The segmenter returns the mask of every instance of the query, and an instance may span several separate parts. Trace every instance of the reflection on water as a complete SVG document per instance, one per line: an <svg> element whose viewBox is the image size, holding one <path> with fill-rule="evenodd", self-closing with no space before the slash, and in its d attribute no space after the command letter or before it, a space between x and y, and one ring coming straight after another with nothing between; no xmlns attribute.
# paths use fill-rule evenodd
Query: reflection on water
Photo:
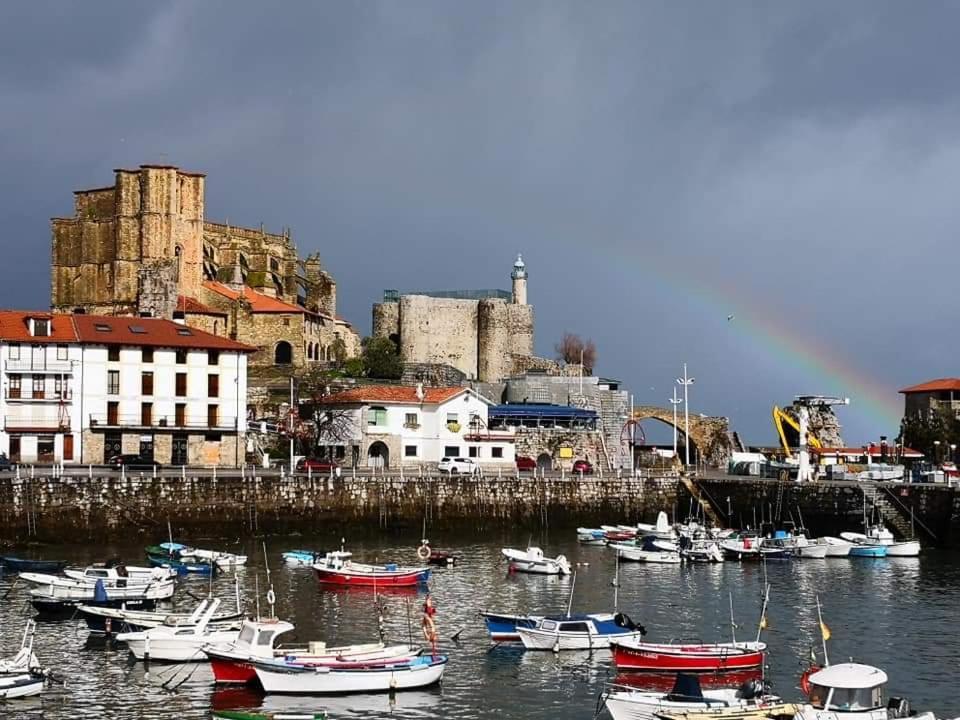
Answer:
<svg viewBox="0 0 960 720"><path fill-rule="evenodd" d="M598 693L608 681L669 685L673 678L617 677L608 654L531 652L507 645L491 648L477 610L485 608L508 612L565 612L572 587L574 612L613 610L615 566L612 553L603 548L577 546L571 533L560 540L539 540L547 555L565 554L576 567L576 579L508 573L499 549L505 546L525 547L527 536L486 541L444 539L444 546L462 555L458 567L436 569L430 586L437 606L442 651L452 656L441 688L395 694L317 698L265 696L248 689L214 689L210 668L203 664L146 666L131 660L123 645L89 636L81 621L41 622L35 651L67 684L49 689L43 697L0 706L0 718L45 720L207 718L211 708L275 711L328 711L332 717L471 718L592 718ZM812 646L820 649L814 597L819 594L833 638L828 647L834 662L852 657L881 666L891 675L890 694L909 696L914 706L953 717L960 709L949 682L943 681L960 662L960 648L954 638L955 594L960 582L960 562L949 553L931 552L920 558L844 559L682 566L622 564L619 569L618 607L647 628L651 642L682 638L715 640L755 638L765 580L772 586L765 639L771 647L767 674L775 691L791 700ZM281 638L286 646L324 639L329 645L371 641L378 634L377 599L370 589L321 589L309 567L285 567L278 561L281 550L329 544L299 537L272 539L269 548L278 614L294 623L297 629ZM422 592L378 594L387 609L384 622L389 640L419 642ZM0 579L0 625L0 655L16 648L29 610L26 590L7 576ZM352 545L356 559L415 563L416 540L394 544L386 540ZM101 548L51 547L44 554L81 563L116 555L130 562L140 558L140 545ZM259 546L251 542L243 548L252 563L239 576L246 607L253 609L256 582L265 591L264 560ZM187 580L177 594L177 610L188 608L209 591L206 580ZM214 594L233 599L232 575L213 579ZM736 626L731 629L731 598Z"/></svg>

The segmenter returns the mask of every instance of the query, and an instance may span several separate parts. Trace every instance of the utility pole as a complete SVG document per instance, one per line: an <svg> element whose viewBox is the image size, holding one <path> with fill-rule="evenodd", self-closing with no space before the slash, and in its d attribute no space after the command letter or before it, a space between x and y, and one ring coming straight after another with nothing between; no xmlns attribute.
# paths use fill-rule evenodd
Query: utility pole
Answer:
<svg viewBox="0 0 960 720"><path fill-rule="evenodd" d="M290 403L288 427L289 437L289 473L292 475L294 471L294 386L294 380L292 375L290 378Z"/></svg>
<svg viewBox="0 0 960 720"><path fill-rule="evenodd" d="M678 420L678 405L683 401L677 397L677 389L674 385L673 392L673 396L670 400L673 407L673 455L675 459L677 457L678 437L678 430L677 426Z"/></svg>
<svg viewBox="0 0 960 720"><path fill-rule="evenodd" d="M584 348L581 347L580 352L580 365L579 392L582 398L583 393L583 389L584 361Z"/></svg>
<svg viewBox="0 0 960 720"><path fill-rule="evenodd" d="M685 466L689 466L690 462L689 443L689 419L688 396L688 388L695 382L695 378L688 377L687 370L687 364L683 363L683 378L678 378L677 383L683 387L684 418L685 422Z"/></svg>

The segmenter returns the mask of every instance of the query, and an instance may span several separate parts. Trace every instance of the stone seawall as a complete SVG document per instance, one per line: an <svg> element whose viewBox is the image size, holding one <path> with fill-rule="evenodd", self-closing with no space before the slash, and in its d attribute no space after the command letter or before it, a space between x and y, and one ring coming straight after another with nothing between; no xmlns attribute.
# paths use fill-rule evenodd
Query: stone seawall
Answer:
<svg viewBox="0 0 960 720"><path fill-rule="evenodd" d="M87 541L130 536L137 533L164 538L169 518L175 535L200 536L303 531L336 534L381 530L418 532L425 518L431 529L471 530L576 526L582 523L651 521L660 509L671 512L677 503L677 493L686 494L675 477L616 479L455 478L285 477L159 477L81 477L0 479L0 541Z"/></svg>

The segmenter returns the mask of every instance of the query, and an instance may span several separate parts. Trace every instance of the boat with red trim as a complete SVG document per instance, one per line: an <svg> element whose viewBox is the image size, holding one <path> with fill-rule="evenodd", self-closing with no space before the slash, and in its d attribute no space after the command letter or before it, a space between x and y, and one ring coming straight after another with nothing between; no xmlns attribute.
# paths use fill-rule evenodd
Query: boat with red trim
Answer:
<svg viewBox="0 0 960 720"><path fill-rule="evenodd" d="M765 642L688 643L654 643L644 642L639 638L624 638L610 641L614 662L618 669L654 672L717 672L746 670L762 667L766 650Z"/></svg>
<svg viewBox="0 0 960 720"><path fill-rule="evenodd" d="M386 563L382 565L363 564L337 558L328 558L313 565L318 581L323 584L343 586L381 588L400 587L414 587L428 582L431 571L429 567L402 567L394 563Z"/></svg>

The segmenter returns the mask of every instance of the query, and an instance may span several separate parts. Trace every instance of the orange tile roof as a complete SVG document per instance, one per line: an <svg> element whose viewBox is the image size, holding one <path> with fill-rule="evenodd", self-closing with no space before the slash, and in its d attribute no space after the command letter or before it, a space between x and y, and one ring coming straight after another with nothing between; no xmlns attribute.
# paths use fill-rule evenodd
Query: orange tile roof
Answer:
<svg viewBox="0 0 960 720"><path fill-rule="evenodd" d="M852 456L860 456L864 454L864 448L848 447L842 447L840 448L820 448L811 451L820 454ZM911 457L918 458L923 457L923 453L908 447L901 448L895 445L888 445L885 453L889 456L898 455L902 457ZM881 445L877 444L870 444L867 449L867 453L872 457L879 457L882 453Z"/></svg>
<svg viewBox="0 0 960 720"><path fill-rule="evenodd" d="M227 312L215 309L201 303L197 300L187 296L179 295L177 301L176 309L185 313L227 316Z"/></svg>
<svg viewBox="0 0 960 720"><path fill-rule="evenodd" d="M899 390L899 393L906 394L955 390L960 392L960 378L944 378L933 380Z"/></svg>
<svg viewBox="0 0 960 720"><path fill-rule="evenodd" d="M17 342L36 343L46 344L52 342L58 342L63 343L76 342L77 337L70 315L54 315L47 311L39 311L35 312L10 310L0 310L0 340ZM27 320L31 317L35 318L52 320L51 334L47 336L37 337L30 335Z"/></svg>
<svg viewBox="0 0 960 720"><path fill-rule="evenodd" d="M69 316L60 316L73 321L77 338L81 343L113 345L131 345L201 349L213 349L243 352L256 352L256 348L166 319L150 318L102 316L80 314Z"/></svg>
<svg viewBox="0 0 960 720"><path fill-rule="evenodd" d="M253 313L283 313L316 314L301 306L288 303L255 291L244 285L243 290L243 297L251 306ZM204 286L208 289L232 300L236 300L240 297L240 293L220 283L212 281L205 281Z"/></svg>
<svg viewBox="0 0 960 720"><path fill-rule="evenodd" d="M405 404L439 404L451 399L462 393L467 392L468 388L458 387L423 388L424 396L423 401L417 397L417 388L409 386L389 385L369 385L355 388L335 394L323 399L324 404L353 404L378 403Z"/></svg>

